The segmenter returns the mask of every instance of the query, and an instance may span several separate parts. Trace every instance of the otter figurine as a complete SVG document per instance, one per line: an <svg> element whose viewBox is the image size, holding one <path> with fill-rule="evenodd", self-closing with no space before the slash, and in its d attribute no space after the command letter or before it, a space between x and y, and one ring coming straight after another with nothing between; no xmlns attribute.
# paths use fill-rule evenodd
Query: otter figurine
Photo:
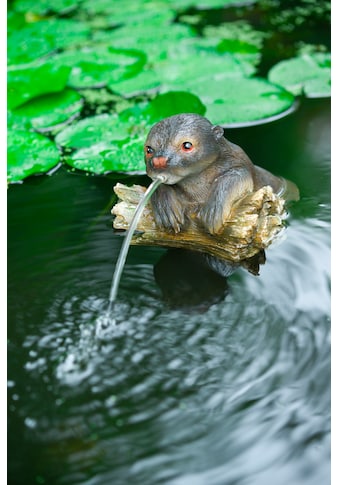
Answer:
<svg viewBox="0 0 339 485"><path fill-rule="evenodd" d="M284 179L273 175L264 169L253 164L244 151L224 137L224 131L221 126L213 125L206 118L196 114L179 114L164 119L153 126L148 135L145 144L145 162L148 176L153 179L162 178L163 182L150 199L157 225L165 230L177 233L192 223L187 216L188 208L196 214L195 223L201 224L212 236L222 232L224 222L230 213L233 204L242 197L269 184L275 193L283 192L285 184Z"/></svg>

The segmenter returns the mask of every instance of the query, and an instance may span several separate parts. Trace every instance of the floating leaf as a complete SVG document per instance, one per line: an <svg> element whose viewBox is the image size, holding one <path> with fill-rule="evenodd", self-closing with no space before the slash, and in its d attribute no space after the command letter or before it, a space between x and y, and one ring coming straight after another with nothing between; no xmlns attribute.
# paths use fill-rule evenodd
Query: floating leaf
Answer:
<svg viewBox="0 0 339 485"><path fill-rule="evenodd" d="M16 12L12 10L8 10L7 13L7 31L8 37L12 33L25 27L26 23L24 15L22 13Z"/></svg>
<svg viewBox="0 0 339 485"><path fill-rule="evenodd" d="M71 89L66 89L58 93L50 94L36 98L13 111L14 119L14 127L15 125L15 120L18 124L18 119L22 117L21 123L25 120L27 127L27 123L36 130L49 129L65 122L81 111L83 104L83 99L77 92Z"/></svg>
<svg viewBox="0 0 339 485"><path fill-rule="evenodd" d="M144 139L138 138L128 139L122 141L104 141L86 148L79 149L73 154L66 158L66 163L79 170L83 170L97 174L102 174L113 171L133 172L136 171L145 171L145 167L143 159L143 149Z"/></svg>
<svg viewBox="0 0 339 485"><path fill-rule="evenodd" d="M306 97L310 98L314 98L331 97L331 81L329 77L326 80L323 76L318 78L308 80L304 87L304 93Z"/></svg>
<svg viewBox="0 0 339 485"><path fill-rule="evenodd" d="M67 82L70 72L70 68L63 66L57 66L50 62L41 65L28 67L18 67L10 69L8 73L8 81L7 85L8 95L8 108L13 109L25 103L35 97L48 93L55 93L63 90Z"/></svg>
<svg viewBox="0 0 339 485"><path fill-rule="evenodd" d="M253 54L239 54L239 58L230 53L219 54L215 45L208 38L207 40L189 37L183 39L178 43L171 44L168 49L164 58L155 59L141 72L137 76L127 80L109 83L108 85L111 90L126 96L131 96L139 93L158 89L164 91L168 87L172 87L182 89L186 89L190 82L203 76L208 78L222 76L228 76L232 77L253 74L255 70ZM248 50L255 49L255 57L257 60L257 52L256 47L251 44ZM218 44L219 38L214 43Z"/></svg>
<svg viewBox="0 0 339 485"><path fill-rule="evenodd" d="M206 38L214 41L216 50L221 54L226 53L230 54L236 59L243 64L245 68L247 64L246 74L248 75L253 74L253 66L256 66L260 60L263 41L267 34L254 29L247 21L238 21L236 22L230 22L221 24L217 26L206 26L203 30L203 34Z"/></svg>
<svg viewBox="0 0 339 485"><path fill-rule="evenodd" d="M80 0L54 0L51 3L50 0L39 0L38 2L35 0L16 0L14 3L14 9L20 12L31 12L41 16L53 12L63 14L70 11L77 7Z"/></svg>
<svg viewBox="0 0 339 485"><path fill-rule="evenodd" d="M193 94L198 96L207 109L206 116L215 123L219 123L225 126L244 126L248 124L265 120L271 120L273 116L283 116L291 110L294 103L294 96L281 87L275 85L263 79L244 76L244 67L231 55L217 56L204 53L198 60L194 57L178 58L176 62L170 59L156 64L155 67L166 80L160 89L164 92L169 89L176 89L180 85Z"/></svg>
<svg viewBox="0 0 339 485"><path fill-rule="evenodd" d="M295 95L299 95L303 94L307 97L329 97L331 93L331 87L330 83L331 75L331 70L330 66L331 60L331 53L310 53L286 60L280 62L271 68L268 75L269 80L273 83L279 84L283 86L289 91Z"/></svg>
<svg viewBox="0 0 339 485"><path fill-rule="evenodd" d="M245 75L243 68L235 58L229 55L220 56L218 55L208 55L203 53L199 56L184 56L176 59L172 59L158 63L155 67L161 74L165 86L181 86L188 90L195 84L196 80L206 79L206 81L217 81L220 79L230 78L237 82L236 79ZM206 91L210 91L209 87Z"/></svg>
<svg viewBox="0 0 339 485"><path fill-rule="evenodd" d="M69 66L71 69L69 85L76 88L101 87L107 84L130 78L140 72L146 62L146 55L141 51L133 49L117 49L110 46L98 46L94 45L89 48L84 48L80 50L70 50L53 57L55 65Z"/></svg>
<svg viewBox="0 0 339 485"><path fill-rule="evenodd" d="M224 8L228 6L236 6L247 5L251 4L256 3L257 0L170 0L170 6L176 9L181 10L185 10L189 8L206 9L220 8Z"/></svg>
<svg viewBox="0 0 339 485"><path fill-rule="evenodd" d="M123 9L121 2L115 2L111 0L98 0L94 2L91 0L86 0L82 2L81 7L87 14L94 17L96 23L99 16L101 19L101 28L134 23L147 24L152 26L171 22L175 17L175 11L171 9L161 1L157 0L149 0L145 1L141 0L137 2L134 0L124 0Z"/></svg>
<svg viewBox="0 0 339 485"><path fill-rule="evenodd" d="M185 39L196 37L196 32L189 26L178 24L168 24L168 25L153 23L150 28L145 28L145 23L139 23L124 26L108 32L105 36L106 40L117 48L134 48L136 47L147 54L147 60L151 64L159 60L168 58L169 52L174 45L179 52L181 43ZM102 33L95 35L93 39L102 40Z"/></svg>
<svg viewBox="0 0 339 485"><path fill-rule="evenodd" d="M218 45L218 51L222 53L229 53L243 55L241 54L250 55L254 55L258 54L259 50L256 46L247 42L237 39L223 39Z"/></svg>
<svg viewBox="0 0 339 485"><path fill-rule="evenodd" d="M9 182L14 182L19 181L33 174L45 173L57 165L59 161L60 154L54 143L47 138L37 133L26 131L8 130L8 158L7 173Z"/></svg>
<svg viewBox="0 0 339 485"><path fill-rule="evenodd" d="M98 143L99 142L109 142L113 140L124 140L133 134L130 131L130 125L121 121L117 115L112 115L105 114L92 117L89 117L74 124L66 128L57 135L55 139L58 146L72 148L84 148Z"/></svg>
<svg viewBox="0 0 339 485"><path fill-rule="evenodd" d="M118 93L123 96L127 97L131 97L146 92L155 90L161 86L161 80L159 75L154 69L145 67L145 70L143 70L135 76L129 79L122 80L110 83L106 86L114 92Z"/></svg>
<svg viewBox="0 0 339 485"><path fill-rule="evenodd" d="M42 57L56 50L55 44L53 43L52 39L42 38L40 36L33 32L35 29L30 26L26 26L23 28L9 32L7 39L7 50L8 64L25 64Z"/></svg>
<svg viewBox="0 0 339 485"><path fill-rule="evenodd" d="M262 47L264 38L268 36L268 34L258 30L256 30L246 21L242 20L239 21L223 23L216 25L208 25L203 28L203 33L204 37L211 38L219 42L223 40L236 40L249 45L254 46L257 50ZM247 47L245 47L245 51L247 51Z"/></svg>
<svg viewBox="0 0 339 485"><path fill-rule="evenodd" d="M159 95L150 102L144 109L144 114L149 115L149 120L152 124L164 118L175 114L188 113L196 113L202 115L204 115L206 111L206 107L202 103L198 97L190 93L176 91L178 92L169 92Z"/></svg>
<svg viewBox="0 0 339 485"><path fill-rule="evenodd" d="M63 19L48 19L27 24L21 29L11 31L8 37L8 47L7 52L9 64L13 65L27 63L53 52L59 49L72 46L88 39L90 34L90 29L85 23L77 22L73 20Z"/></svg>
<svg viewBox="0 0 339 485"><path fill-rule="evenodd" d="M191 84L191 91L201 98L207 109L206 115L213 123L217 123L226 126L244 126L251 122L258 122L276 115L281 115L290 110L294 103L294 99L293 95L278 86L274 85L263 79L255 78L241 78L232 79L227 76L223 78L215 79L216 78L209 79L208 76L196 80L196 82Z"/></svg>

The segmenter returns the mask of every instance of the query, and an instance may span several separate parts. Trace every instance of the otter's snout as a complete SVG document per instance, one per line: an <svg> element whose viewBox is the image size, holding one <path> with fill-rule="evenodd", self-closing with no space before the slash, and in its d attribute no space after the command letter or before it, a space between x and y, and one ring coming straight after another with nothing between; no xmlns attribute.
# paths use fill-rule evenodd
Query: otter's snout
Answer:
<svg viewBox="0 0 339 485"><path fill-rule="evenodd" d="M162 169L167 167L168 158L163 156L155 156L157 157L153 157L151 161L151 166L156 169Z"/></svg>

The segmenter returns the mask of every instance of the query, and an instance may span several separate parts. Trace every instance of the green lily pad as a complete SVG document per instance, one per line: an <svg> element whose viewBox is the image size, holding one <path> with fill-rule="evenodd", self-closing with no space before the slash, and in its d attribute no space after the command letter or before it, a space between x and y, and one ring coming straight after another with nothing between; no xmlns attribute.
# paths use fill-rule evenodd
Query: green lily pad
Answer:
<svg viewBox="0 0 339 485"><path fill-rule="evenodd" d="M209 38L215 39L216 41L229 40L236 40L254 47L258 50L262 47L264 38L268 36L267 33L254 29L251 24L246 21L242 20L241 21L229 22L216 25L208 25L203 28L203 36ZM249 48L245 47L244 51L246 52ZM235 50L238 50L237 46Z"/></svg>
<svg viewBox="0 0 339 485"><path fill-rule="evenodd" d="M26 26L20 29L9 32L7 40L7 52L8 64L24 64L40 58L56 50L55 44L52 41L52 39L45 38L41 38L38 34L34 33L35 28L30 26Z"/></svg>
<svg viewBox="0 0 339 485"><path fill-rule="evenodd" d="M54 143L50 140L42 135L37 133L26 131L8 130L8 155L7 174L9 183L22 180L31 175L35 174L46 173L58 164L59 160L60 154Z"/></svg>
<svg viewBox="0 0 339 485"><path fill-rule="evenodd" d="M135 76L129 79L122 80L110 83L107 84L107 87L112 91L126 97L132 97L142 93L144 93L158 89L161 85L161 81L160 76L153 68L146 68L140 72Z"/></svg>
<svg viewBox="0 0 339 485"><path fill-rule="evenodd" d="M109 43L117 48L134 48L136 47L147 54L148 63L152 64L160 59L167 59L170 51L175 46L180 53L180 46L182 41L189 38L196 37L196 32L192 27L175 23L166 25L163 24L153 23L150 28L145 28L145 23L138 23L136 24L126 25L108 32L105 34L105 38ZM102 33L98 33L93 35L95 40L103 41Z"/></svg>
<svg viewBox="0 0 339 485"><path fill-rule="evenodd" d="M99 16L101 28L134 23L153 25L157 25L173 21L175 17L175 11L170 9L164 2L157 0L140 0L137 2L134 0L124 0L123 9L121 2L115 2L111 0L98 0L94 2L91 0L84 0L80 6L89 16L93 16L96 23Z"/></svg>
<svg viewBox="0 0 339 485"><path fill-rule="evenodd" d="M331 53L311 53L309 54L304 54L294 58L282 61L272 67L268 74L268 79L272 82L283 86L289 91L295 95L299 95L303 94L307 97L329 97L331 94L331 69L330 65L331 61Z"/></svg>
<svg viewBox="0 0 339 485"><path fill-rule="evenodd" d="M217 55L208 55L203 53L199 56L185 56L174 59L170 59L157 64L155 67L161 73L163 81L165 87L169 86L174 87L180 86L186 90L191 90L191 87L200 80L204 79L207 81L216 82L220 79L231 78L235 82L239 78L244 76L244 71L242 67L232 55L226 55L221 57ZM210 91L209 87L206 91Z"/></svg>
<svg viewBox="0 0 339 485"><path fill-rule="evenodd" d="M197 96L187 92L174 91L170 91L163 94L159 94L149 102L145 102L137 104L120 112L119 113L119 119L121 123L125 123L128 128L131 135L137 138L146 136L148 131L153 124L164 118L177 114L190 112L203 115L206 109Z"/></svg>
<svg viewBox="0 0 339 485"><path fill-rule="evenodd" d="M38 97L14 110L13 109L14 121L14 127L19 118L23 119L19 123L23 123L23 120L36 130L44 130L49 129L66 122L80 112L83 106L83 100L79 93L71 89L67 88L61 92Z"/></svg>
<svg viewBox="0 0 339 485"><path fill-rule="evenodd" d="M254 45L248 42L243 41L238 39L223 39L218 45L218 51L222 53L243 54L252 56L259 53L259 49Z"/></svg>
<svg viewBox="0 0 339 485"><path fill-rule="evenodd" d="M106 141L84 148L78 150L73 154L65 159L66 163L75 168L97 174L102 174L113 171L131 172L140 171L145 171L145 167L143 157L143 150L144 138L133 138L120 141Z"/></svg>
<svg viewBox="0 0 339 485"><path fill-rule="evenodd" d="M161 26L154 26L150 32L143 25L125 26L112 32L112 41L117 45L126 45L136 38L137 46L147 52L149 58L147 66L136 76L126 81L109 83L110 89L125 96L129 96L158 89L164 90L169 85L177 86L186 90L187 81L207 75L215 77L220 75L237 76L248 76L254 74L256 65L260 59L260 51L265 34L255 31L246 23L235 22L226 29L224 24L219 28L205 29L207 37L197 37L194 31L187 28L183 30L179 28L174 34L174 25L169 29L165 29ZM174 35L176 42L172 41Z"/></svg>
<svg viewBox="0 0 339 485"><path fill-rule="evenodd" d="M69 66L71 70L69 81L69 85L76 88L101 87L106 85L107 83L111 83L132 77L139 73L145 64L147 59L145 54L141 51L134 49L126 49L114 48L110 46L98 46L94 45L80 50L69 50L53 57L54 63L60 66Z"/></svg>
<svg viewBox="0 0 339 485"><path fill-rule="evenodd" d="M206 108L196 95L186 92L175 91L171 92L167 92L156 97L143 109L143 114L150 118L148 122L152 124L159 121L163 118L182 113L196 113L202 115L206 113Z"/></svg>
<svg viewBox="0 0 339 485"><path fill-rule="evenodd" d="M8 81L7 85L8 97L8 108L13 109L40 95L62 91L67 83L70 72L70 68L66 66L57 66L50 62L41 65L21 68L19 67L13 68L8 71Z"/></svg>
<svg viewBox="0 0 339 485"><path fill-rule="evenodd" d="M159 90L164 92L168 86L177 89L186 89L189 82L204 76L209 78L227 75L231 77L240 76L247 76L254 73L255 69L254 65L258 57L256 46L248 44L246 54L241 54L227 53L219 54L216 47L220 40L212 41L209 39L201 39L189 37L183 39L178 43L171 44L166 51L166 57L155 59L150 63L136 76L126 80L108 83L108 86L112 91L128 97L144 92ZM254 54L248 52L252 50Z"/></svg>
<svg viewBox="0 0 339 485"><path fill-rule="evenodd" d="M39 0L38 2L35 0L15 0L13 7L16 11L21 12L31 12L41 16L53 12L63 14L70 11L78 6L80 0L54 0L51 2L48 0Z"/></svg>
<svg viewBox="0 0 339 485"><path fill-rule="evenodd" d="M105 114L92 117L89 117L74 124L66 128L56 135L55 141L58 146L70 148L85 148L98 143L99 142L106 142L123 140L132 135L129 123L121 122L117 114L112 115Z"/></svg>
<svg viewBox="0 0 339 485"><path fill-rule="evenodd" d="M170 6L178 10L185 10L193 7L199 9L211 9L224 8L228 6L245 5L256 3L257 0L170 0Z"/></svg>
<svg viewBox="0 0 339 485"><path fill-rule="evenodd" d="M157 63L155 67L163 77L162 92L182 86L188 91L198 96L207 109L206 116L215 123L219 123L225 126L235 124L239 126L246 125L264 119L270 120L272 116L276 116L289 111L294 103L294 97L284 89L263 79L245 77L243 66L231 55L225 55L221 57L216 55L208 55L204 53L197 61L197 57L178 58L176 62L169 60Z"/></svg>
<svg viewBox="0 0 339 485"><path fill-rule="evenodd" d="M203 34L206 38L214 41L216 51L221 54L230 54L246 67L246 63L248 65L246 73L248 75L253 74L253 66L255 66L259 63L264 39L267 35L266 33L256 30L246 21L239 21L235 22L230 22L221 24L217 26L206 26L203 30Z"/></svg>
<svg viewBox="0 0 339 485"><path fill-rule="evenodd" d="M7 53L8 57L8 63L12 65L27 63L60 49L81 43L88 39L90 34L90 29L85 23L77 22L73 20L63 19L55 19L51 19L43 20L27 24L21 29L13 30L9 33Z"/></svg>
<svg viewBox="0 0 339 485"><path fill-rule="evenodd" d="M264 79L256 78L247 78L239 77L235 79L227 77L215 79L211 79L207 76L196 80L191 86L191 92L199 96L207 109L205 116L213 122L226 126L245 126L250 123L261 122L266 119L270 121L272 116L282 115L287 114L292 107L295 101L294 96L281 87L272 84Z"/></svg>
<svg viewBox="0 0 339 485"><path fill-rule="evenodd" d="M12 33L16 31L24 28L26 24L26 22L25 18L23 14L12 10L8 10L7 13L7 34L8 36L12 34Z"/></svg>

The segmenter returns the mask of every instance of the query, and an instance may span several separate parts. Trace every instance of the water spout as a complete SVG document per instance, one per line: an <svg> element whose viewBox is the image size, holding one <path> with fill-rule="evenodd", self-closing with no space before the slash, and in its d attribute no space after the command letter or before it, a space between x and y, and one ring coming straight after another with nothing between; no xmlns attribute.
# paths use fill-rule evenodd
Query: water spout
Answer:
<svg viewBox="0 0 339 485"><path fill-rule="evenodd" d="M125 236L120 252L113 275L109 297L109 304L106 312L105 321L109 322L113 306L116 299L120 281L130 245L131 240L135 231L143 210L146 205L155 191L161 183L165 183L166 179L164 175L158 175L152 182L146 191L139 203L134 214L129 228Z"/></svg>

